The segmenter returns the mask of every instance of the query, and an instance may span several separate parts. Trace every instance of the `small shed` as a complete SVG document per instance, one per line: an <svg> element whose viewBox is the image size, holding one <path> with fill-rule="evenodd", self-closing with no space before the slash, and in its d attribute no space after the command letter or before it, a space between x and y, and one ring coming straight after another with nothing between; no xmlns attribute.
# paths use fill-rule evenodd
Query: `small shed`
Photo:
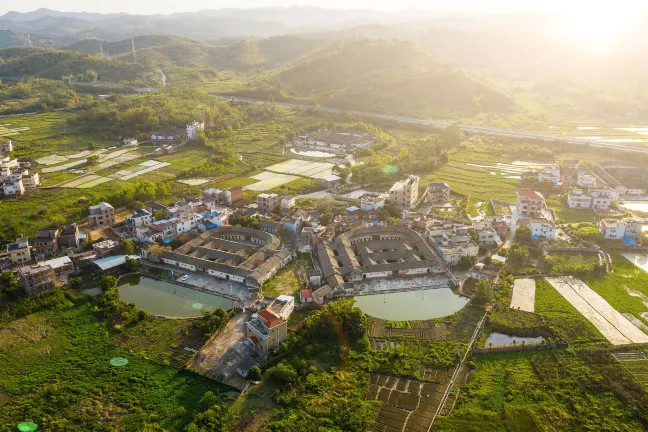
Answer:
<svg viewBox="0 0 648 432"><path fill-rule="evenodd" d="M237 367L237 373L242 376L242 377L247 378L249 372L252 368L253 367L258 365L257 362L252 359L244 359Z"/></svg>

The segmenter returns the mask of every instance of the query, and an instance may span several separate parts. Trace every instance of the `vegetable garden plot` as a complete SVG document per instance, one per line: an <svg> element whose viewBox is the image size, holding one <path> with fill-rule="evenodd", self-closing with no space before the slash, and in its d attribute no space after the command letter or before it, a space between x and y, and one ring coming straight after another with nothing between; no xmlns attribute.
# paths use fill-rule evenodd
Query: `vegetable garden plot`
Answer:
<svg viewBox="0 0 648 432"><path fill-rule="evenodd" d="M535 279L515 279L510 307L513 309L517 309L528 312L535 312Z"/></svg>
<svg viewBox="0 0 648 432"><path fill-rule="evenodd" d="M170 165L170 163L161 162L156 165L152 166L149 166L149 167L125 176L120 178L120 180L129 180L136 177L144 174Z"/></svg>
<svg viewBox="0 0 648 432"><path fill-rule="evenodd" d="M606 337L610 343L616 345L634 343L648 343L648 336L640 330L626 318L613 308L598 294L581 281L572 277L565 277L561 278L545 278L549 283L568 301Z"/></svg>
<svg viewBox="0 0 648 432"><path fill-rule="evenodd" d="M64 170L86 163L87 161L86 159L82 159L76 161L70 162L63 165L59 165L51 167L41 169L41 173L48 173L64 171Z"/></svg>
<svg viewBox="0 0 648 432"><path fill-rule="evenodd" d="M286 184L298 179L300 177L284 174L273 174L273 177L245 186L243 187L247 190L256 191L265 191L273 189L284 184Z"/></svg>
<svg viewBox="0 0 648 432"><path fill-rule="evenodd" d="M316 178L320 178L323 176L330 175L334 164L323 162L312 162L294 159L293 159L267 167L266 170L281 173Z"/></svg>
<svg viewBox="0 0 648 432"><path fill-rule="evenodd" d="M78 186L79 185L89 182L98 178L100 178L100 176L92 174L91 175L87 175L73 180L62 186L68 188L73 188Z"/></svg>
<svg viewBox="0 0 648 432"><path fill-rule="evenodd" d="M207 179L203 179L195 178L197 179L192 179L176 180L180 183L186 184L192 186L196 186L204 184L210 181Z"/></svg>
<svg viewBox="0 0 648 432"><path fill-rule="evenodd" d="M84 189L89 188L108 182L112 180L112 179L105 177L100 177L90 182L84 183L78 186L76 187Z"/></svg>
<svg viewBox="0 0 648 432"><path fill-rule="evenodd" d="M52 165L64 162L68 160L68 157L54 154L52 155L46 156L35 160L35 162L41 165Z"/></svg>

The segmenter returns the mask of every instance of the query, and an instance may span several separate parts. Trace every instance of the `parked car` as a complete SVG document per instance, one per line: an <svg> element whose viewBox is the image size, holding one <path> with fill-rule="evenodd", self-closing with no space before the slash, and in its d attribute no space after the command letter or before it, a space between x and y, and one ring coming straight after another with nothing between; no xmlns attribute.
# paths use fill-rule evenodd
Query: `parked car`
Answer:
<svg viewBox="0 0 648 432"><path fill-rule="evenodd" d="M179 281L183 282L188 280L189 279L189 275L185 274L186 275L182 275L179 279Z"/></svg>

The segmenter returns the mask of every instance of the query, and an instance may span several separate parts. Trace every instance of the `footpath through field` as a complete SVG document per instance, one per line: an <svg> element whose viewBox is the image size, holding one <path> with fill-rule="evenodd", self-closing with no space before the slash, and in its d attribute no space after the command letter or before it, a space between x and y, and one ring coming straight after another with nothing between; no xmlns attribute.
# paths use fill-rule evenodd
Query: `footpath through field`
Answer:
<svg viewBox="0 0 648 432"><path fill-rule="evenodd" d="M599 330L608 341L614 345L618 345L634 343L648 343L648 336L617 311L604 299L580 280L572 277L560 277L558 278L545 278L549 283L588 320Z"/></svg>

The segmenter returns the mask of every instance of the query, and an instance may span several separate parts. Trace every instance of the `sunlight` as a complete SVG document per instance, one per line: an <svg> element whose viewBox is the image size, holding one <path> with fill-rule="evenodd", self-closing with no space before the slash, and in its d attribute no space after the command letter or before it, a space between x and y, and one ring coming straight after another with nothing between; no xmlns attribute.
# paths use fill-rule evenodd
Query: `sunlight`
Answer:
<svg viewBox="0 0 648 432"><path fill-rule="evenodd" d="M562 27L564 32L575 42L582 43L587 50L596 53L603 53L610 52L619 42L624 31L630 20L630 16L626 13L620 10L605 8L590 7L586 9L582 9L573 12L566 15Z"/></svg>

